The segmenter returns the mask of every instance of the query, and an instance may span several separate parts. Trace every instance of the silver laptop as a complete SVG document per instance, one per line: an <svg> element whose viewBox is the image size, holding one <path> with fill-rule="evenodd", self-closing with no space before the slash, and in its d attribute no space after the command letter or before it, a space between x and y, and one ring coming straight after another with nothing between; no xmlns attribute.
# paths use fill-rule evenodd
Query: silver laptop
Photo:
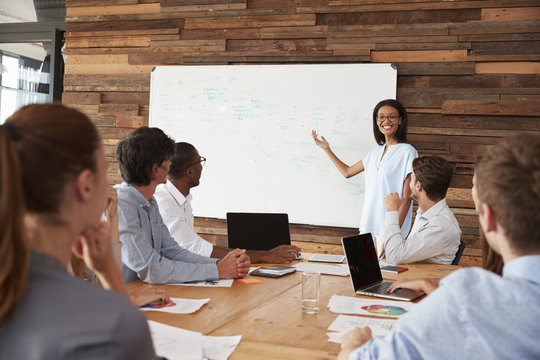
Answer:
<svg viewBox="0 0 540 360"><path fill-rule="evenodd" d="M378 258L371 233L342 238L342 245L350 271L350 275L354 290L357 294L391 299L396 300L411 301L423 295L423 292L418 292L407 289L399 289L392 293L388 293L387 289L393 282L383 280L379 265Z"/></svg>

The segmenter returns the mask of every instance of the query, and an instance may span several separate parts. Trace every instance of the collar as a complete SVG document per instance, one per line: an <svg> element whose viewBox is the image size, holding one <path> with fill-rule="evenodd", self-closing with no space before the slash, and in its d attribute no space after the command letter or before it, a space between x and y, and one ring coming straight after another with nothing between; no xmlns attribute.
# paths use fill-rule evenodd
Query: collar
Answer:
<svg viewBox="0 0 540 360"><path fill-rule="evenodd" d="M129 198L142 207L148 207L152 206L156 204L156 202L153 196L149 201L139 192L135 186L126 182L121 183L113 187L119 191L125 192L129 194Z"/></svg>
<svg viewBox="0 0 540 360"><path fill-rule="evenodd" d="M67 270L59 260L52 256L42 253L35 251L30 251L30 271L53 271L58 272L67 273Z"/></svg>
<svg viewBox="0 0 540 360"><path fill-rule="evenodd" d="M503 278L521 278L534 283L540 283L540 255L525 255L517 258L511 261L503 267Z"/></svg>
<svg viewBox="0 0 540 360"><path fill-rule="evenodd" d="M420 207L418 207L417 212L417 214L427 220L428 220L440 214L444 209L448 208L446 200L446 198L444 198L438 202L429 209L423 214L421 211Z"/></svg>
<svg viewBox="0 0 540 360"><path fill-rule="evenodd" d="M164 185L165 189L167 190L180 206L183 206L185 202L190 202L192 199L192 195L190 192L187 196L187 197L182 194L174 184L167 179L167 181Z"/></svg>

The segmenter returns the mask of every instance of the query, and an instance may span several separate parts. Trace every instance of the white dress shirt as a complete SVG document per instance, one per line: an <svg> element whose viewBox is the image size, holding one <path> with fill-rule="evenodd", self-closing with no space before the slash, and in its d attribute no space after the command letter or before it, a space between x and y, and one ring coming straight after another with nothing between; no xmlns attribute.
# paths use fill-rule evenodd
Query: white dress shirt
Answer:
<svg viewBox="0 0 540 360"><path fill-rule="evenodd" d="M213 244L201 238L193 229L194 223L194 218L191 205L192 193L185 197L169 180L164 184L160 184L156 189L154 196L158 204L160 212L164 222L168 228L171 235L180 246L194 253L205 256L210 257L213 250Z"/></svg>
<svg viewBox="0 0 540 360"><path fill-rule="evenodd" d="M386 212L385 219L385 227L384 246L387 262L393 264L406 264L420 261L424 262L442 264L451 264L454 259L460 243L461 235L461 231L458 223L454 215L447 205L446 199L442 199L423 214L420 208L417 211L417 215L410 233L405 241L402 236L400 231L398 213L397 211Z"/></svg>

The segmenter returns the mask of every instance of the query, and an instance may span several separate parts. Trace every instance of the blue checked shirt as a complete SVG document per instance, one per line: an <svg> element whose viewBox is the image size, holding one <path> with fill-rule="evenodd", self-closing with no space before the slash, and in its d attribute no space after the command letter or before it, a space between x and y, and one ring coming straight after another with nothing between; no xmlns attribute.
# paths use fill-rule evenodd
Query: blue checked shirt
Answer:
<svg viewBox="0 0 540 360"><path fill-rule="evenodd" d="M153 197L148 201L135 187L124 182L115 186L118 193L119 230L122 247L122 270L124 281L129 282L139 279L152 284L178 283L190 281L198 281L218 279L219 275L215 259L195 254L179 246L177 242L172 238L160 215L158 205Z"/></svg>

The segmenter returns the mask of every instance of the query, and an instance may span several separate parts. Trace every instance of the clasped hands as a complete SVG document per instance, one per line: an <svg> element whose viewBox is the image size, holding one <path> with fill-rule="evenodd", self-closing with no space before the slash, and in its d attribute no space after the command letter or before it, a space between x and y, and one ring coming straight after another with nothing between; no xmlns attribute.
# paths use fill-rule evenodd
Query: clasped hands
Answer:
<svg viewBox="0 0 540 360"><path fill-rule="evenodd" d="M251 264L250 259L246 253L246 250L240 249L236 249L231 251L222 259L217 262L217 265L219 274L219 278L224 279L241 278L247 275L249 271Z"/></svg>

